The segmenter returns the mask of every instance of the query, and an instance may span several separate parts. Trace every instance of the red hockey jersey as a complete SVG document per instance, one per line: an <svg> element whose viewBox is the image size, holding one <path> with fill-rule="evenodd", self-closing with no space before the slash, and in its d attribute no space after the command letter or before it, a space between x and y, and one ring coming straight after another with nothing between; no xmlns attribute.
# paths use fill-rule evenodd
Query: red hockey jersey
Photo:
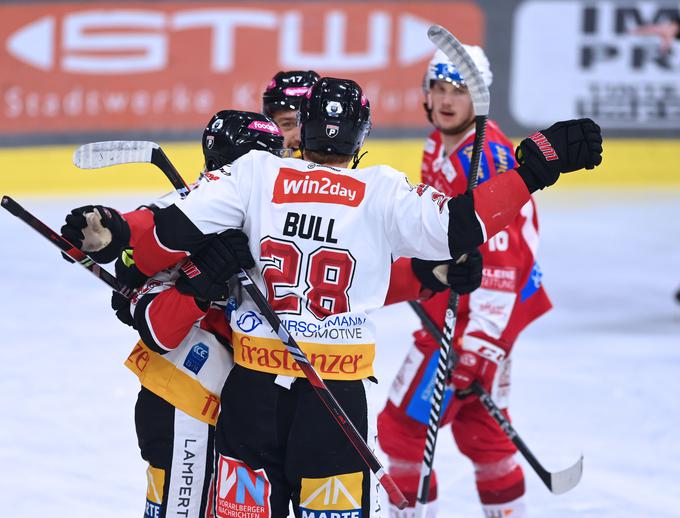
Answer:
<svg viewBox="0 0 680 518"><path fill-rule="evenodd" d="M509 353L518 334L530 323L552 307L541 281L541 271L535 258L539 241L538 222L535 205L533 199L526 203L515 220L480 247L484 262L482 286L471 294L460 298L455 335L459 341L462 336L479 338L500 347ZM425 145L421 170L423 183L430 185L448 196L460 194L466 189L474 138L474 129L469 133L450 154L446 156L440 133L437 129L428 138ZM489 120L479 174L478 183L482 184L490 178L515 168L514 147L495 122ZM443 326L444 315L448 300L448 291L436 295L423 303L425 309L439 326ZM416 341L432 341L430 335L423 329L415 333Z"/></svg>

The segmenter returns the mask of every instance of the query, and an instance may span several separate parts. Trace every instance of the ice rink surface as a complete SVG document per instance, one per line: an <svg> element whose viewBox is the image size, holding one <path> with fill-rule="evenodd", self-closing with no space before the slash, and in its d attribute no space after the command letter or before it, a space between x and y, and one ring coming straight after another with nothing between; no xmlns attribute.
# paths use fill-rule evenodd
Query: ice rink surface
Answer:
<svg viewBox="0 0 680 518"><path fill-rule="evenodd" d="M553 497L526 464L527 504L532 517L667 518L680 516L680 405L680 306L673 301L673 293L680 285L680 191L638 193L567 191L537 194L543 239L539 255L545 285L556 307L521 336L515 348L511 411L516 429L547 469L562 469L585 454L583 481L572 492ZM142 516L146 490L145 463L139 458L133 424L133 409L138 389L137 379L122 365L136 338L133 331L119 323L109 309L109 289L84 269L64 262L51 244L6 212L0 210L0 289L0 352L0 499L3 517L125 518ZM436 463L440 482L440 517L481 517L470 463L456 451L448 428L441 433ZM407 350L417 319L404 303L376 313L380 334L377 369L381 381L375 407L381 409L391 380ZM58 231L68 209L95 201L128 210L146 198L21 199L17 200Z"/></svg>

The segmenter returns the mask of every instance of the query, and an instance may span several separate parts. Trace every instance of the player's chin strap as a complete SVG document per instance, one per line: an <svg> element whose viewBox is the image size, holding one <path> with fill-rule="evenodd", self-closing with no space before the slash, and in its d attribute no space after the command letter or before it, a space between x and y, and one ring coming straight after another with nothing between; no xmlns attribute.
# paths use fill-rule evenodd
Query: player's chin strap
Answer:
<svg viewBox="0 0 680 518"><path fill-rule="evenodd" d="M367 151L362 152L364 153L359 154L358 150L354 155L352 161L351 169L355 169L358 167L360 160L369 152Z"/></svg>

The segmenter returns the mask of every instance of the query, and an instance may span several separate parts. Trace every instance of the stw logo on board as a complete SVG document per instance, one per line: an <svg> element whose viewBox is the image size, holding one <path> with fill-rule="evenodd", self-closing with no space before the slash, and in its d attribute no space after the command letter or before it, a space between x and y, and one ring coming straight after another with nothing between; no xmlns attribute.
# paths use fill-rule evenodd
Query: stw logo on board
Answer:
<svg viewBox="0 0 680 518"><path fill-rule="evenodd" d="M484 41L485 13L471 0L448 2L443 10L441 1L409 2L332 2L312 0L297 4L282 2L148 2L131 0L126 2L79 2L55 0L51 2L0 2L0 70L12 71L0 85L0 96L4 104L0 117L0 133L69 132L148 129L197 130L214 112L218 105L227 105L234 109L254 111L260 110L262 93L271 74L278 70L315 70L323 76L351 77L364 87L376 127L394 125L404 127L424 125L420 103L422 93L418 80L434 50L426 34L433 21L445 26L467 43L480 44Z"/></svg>
<svg viewBox="0 0 680 518"><path fill-rule="evenodd" d="M365 191L365 183L349 176L318 170L311 173L282 167L279 172L274 187L272 202L277 204L290 203L327 203L345 205L355 207L359 205L363 199Z"/></svg>
<svg viewBox="0 0 680 518"><path fill-rule="evenodd" d="M264 469L252 470L242 461L229 457L219 455L218 466L217 496L215 514L216 518L240 518L246 516L250 518L269 518L271 514L270 498L271 492L271 486Z"/></svg>

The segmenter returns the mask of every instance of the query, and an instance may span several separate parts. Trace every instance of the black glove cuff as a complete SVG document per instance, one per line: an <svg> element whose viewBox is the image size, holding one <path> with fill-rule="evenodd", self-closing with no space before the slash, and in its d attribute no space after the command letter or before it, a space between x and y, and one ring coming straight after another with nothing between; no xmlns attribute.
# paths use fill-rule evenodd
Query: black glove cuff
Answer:
<svg viewBox="0 0 680 518"><path fill-rule="evenodd" d="M555 183L558 179L560 174L559 165L559 160L553 160L549 162L532 138L528 137L521 141L515 152L516 159L519 165L516 169L520 176L524 181L530 193L537 191Z"/></svg>
<svg viewBox="0 0 680 518"><path fill-rule="evenodd" d="M211 304L211 301L207 300L200 299L195 297L194 300L198 308L204 312L207 312Z"/></svg>
<svg viewBox="0 0 680 518"><path fill-rule="evenodd" d="M516 170L524 182L530 194L532 194L536 191L544 188L545 186L539 180L528 165L524 164L517 167Z"/></svg>
<svg viewBox="0 0 680 518"><path fill-rule="evenodd" d="M436 261L422 260L414 257L411 261L411 268L415 275L421 283L422 287L433 292L441 292L449 288L448 286L437 279L433 272L435 266L443 264L447 264L447 261Z"/></svg>
<svg viewBox="0 0 680 518"><path fill-rule="evenodd" d="M117 259L121 252L127 245L129 242L129 238L123 243L122 243L114 239L107 246L96 252L86 252L94 261L100 264L104 264L109 263Z"/></svg>

